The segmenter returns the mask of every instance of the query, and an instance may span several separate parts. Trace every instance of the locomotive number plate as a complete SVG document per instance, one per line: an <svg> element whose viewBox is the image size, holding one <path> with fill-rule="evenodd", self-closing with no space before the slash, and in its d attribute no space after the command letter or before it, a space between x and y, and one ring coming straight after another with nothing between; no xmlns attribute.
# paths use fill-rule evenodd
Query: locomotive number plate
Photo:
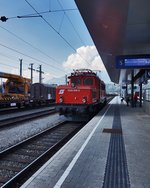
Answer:
<svg viewBox="0 0 150 188"><path fill-rule="evenodd" d="M80 89L68 89L68 92L80 92Z"/></svg>

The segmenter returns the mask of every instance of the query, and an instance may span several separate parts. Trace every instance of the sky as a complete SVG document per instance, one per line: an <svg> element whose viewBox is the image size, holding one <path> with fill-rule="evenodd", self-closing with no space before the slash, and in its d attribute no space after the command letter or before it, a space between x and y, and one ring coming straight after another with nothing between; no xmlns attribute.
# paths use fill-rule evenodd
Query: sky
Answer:
<svg viewBox="0 0 150 188"><path fill-rule="evenodd" d="M15 0L0 0L0 16L5 16L9 19L5 22L0 22L0 72L5 72L20 75L20 59L22 59L23 67L23 76L30 78L31 73L29 68L32 63L35 70L33 73L33 82L39 82L39 66L42 65L42 72L43 83L48 83L56 78L59 85L66 80L61 79L66 75L69 75L74 69L85 68L96 70L98 75L106 82L110 82L108 75L89 33L79 12L74 0Z"/></svg>

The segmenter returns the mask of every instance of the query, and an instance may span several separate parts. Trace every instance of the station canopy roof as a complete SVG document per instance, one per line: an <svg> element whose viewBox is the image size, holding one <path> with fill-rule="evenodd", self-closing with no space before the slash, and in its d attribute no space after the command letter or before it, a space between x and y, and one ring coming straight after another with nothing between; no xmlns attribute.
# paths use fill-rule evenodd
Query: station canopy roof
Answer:
<svg viewBox="0 0 150 188"><path fill-rule="evenodd" d="M109 75L111 80L116 83L123 82L126 78L128 70L116 69L116 56L121 55L147 54L150 54L150 0L75 0L82 17L88 29L90 34L101 57Z"/></svg>

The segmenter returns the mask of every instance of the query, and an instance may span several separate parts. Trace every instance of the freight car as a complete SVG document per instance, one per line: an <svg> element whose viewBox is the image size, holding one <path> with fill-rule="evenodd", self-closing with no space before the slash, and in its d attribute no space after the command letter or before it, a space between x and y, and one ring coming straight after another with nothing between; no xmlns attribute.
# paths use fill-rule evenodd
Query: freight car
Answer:
<svg viewBox="0 0 150 188"><path fill-rule="evenodd" d="M55 102L56 94L56 85L54 84L45 84L39 83L35 83L31 85L30 92L30 104L31 106L42 105L47 105L51 103L54 103Z"/></svg>
<svg viewBox="0 0 150 188"><path fill-rule="evenodd" d="M77 69L79 70L74 70L74 72L68 77L69 81L67 85L61 85L56 87L56 110L60 112L58 113L61 115L65 115L68 119L75 120L86 120L95 114L100 108L106 104L106 98L105 85L103 81L92 71L88 69Z"/></svg>
<svg viewBox="0 0 150 188"><path fill-rule="evenodd" d="M45 105L56 102L55 101L56 91L56 85L54 84L48 85L50 84L45 84L37 83L31 84L31 80L27 78L23 77L19 75L11 74L0 72L0 76L1 78L5 78L7 80L1 85L0 90L0 108L11 107L19 107L17 108L24 107L41 105Z"/></svg>

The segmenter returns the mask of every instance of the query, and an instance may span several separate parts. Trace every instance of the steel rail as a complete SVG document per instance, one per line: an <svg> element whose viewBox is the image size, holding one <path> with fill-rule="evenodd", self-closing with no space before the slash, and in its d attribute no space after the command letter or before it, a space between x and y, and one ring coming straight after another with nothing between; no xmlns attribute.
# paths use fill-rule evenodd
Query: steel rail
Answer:
<svg viewBox="0 0 150 188"><path fill-rule="evenodd" d="M51 114L56 113L55 108L50 108L52 109L45 110L43 111L33 112L29 114L19 115L5 119L0 120L0 128L6 126L22 122L29 120L38 118L44 116L50 115Z"/></svg>
<svg viewBox="0 0 150 188"><path fill-rule="evenodd" d="M30 138L4 151L0 152L0 184L1 188L11 187L11 188L20 186L23 182L21 181L25 181L28 176L29 179L29 174L33 173L42 165L57 151L58 151L60 147L70 139L78 130L82 128L81 123L64 122L59 124L58 124Z"/></svg>

